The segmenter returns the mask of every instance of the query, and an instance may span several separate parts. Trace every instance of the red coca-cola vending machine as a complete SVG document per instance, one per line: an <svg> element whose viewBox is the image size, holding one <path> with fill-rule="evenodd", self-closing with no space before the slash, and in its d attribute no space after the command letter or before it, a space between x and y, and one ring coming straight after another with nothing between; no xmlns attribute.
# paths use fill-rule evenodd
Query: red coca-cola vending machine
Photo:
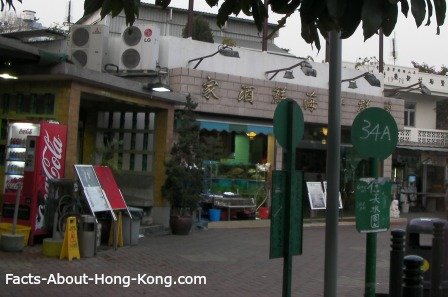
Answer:
<svg viewBox="0 0 448 297"><path fill-rule="evenodd" d="M18 224L29 226L31 227L29 239L29 245L33 244L35 236L46 234L52 230L46 230L44 224L46 202L49 192L49 180L63 178L65 170L65 160L67 137L67 127L56 122L42 122L38 124L38 131L37 135L28 135L23 143L25 147L23 170L22 191L20 198L19 207ZM5 193L2 214L2 221L12 221L16 193Z"/></svg>

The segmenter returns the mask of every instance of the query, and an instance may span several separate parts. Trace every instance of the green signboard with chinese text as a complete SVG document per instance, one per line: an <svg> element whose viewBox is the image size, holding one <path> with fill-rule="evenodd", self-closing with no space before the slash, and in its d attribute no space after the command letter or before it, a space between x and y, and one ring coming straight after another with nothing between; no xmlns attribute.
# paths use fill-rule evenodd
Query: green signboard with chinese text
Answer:
<svg viewBox="0 0 448 297"><path fill-rule="evenodd" d="M286 179L287 171L274 170L272 176L272 191L271 214L270 245L270 259L279 258L284 256L285 242L285 224L290 224L291 232L291 239L290 239L292 255L298 255L302 254L302 237L303 229L302 218L302 205L300 197L302 190L302 186L303 175L301 171L293 171L292 181L293 179L290 205L291 209L285 209L285 193ZM285 222L286 215L285 211L290 211L291 215L291 222Z"/></svg>
<svg viewBox="0 0 448 297"><path fill-rule="evenodd" d="M388 178L362 178L357 181L355 191L355 195L356 229L362 233L369 233L385 231L389 229L390 223L391 184L390 179Z"/></svg>

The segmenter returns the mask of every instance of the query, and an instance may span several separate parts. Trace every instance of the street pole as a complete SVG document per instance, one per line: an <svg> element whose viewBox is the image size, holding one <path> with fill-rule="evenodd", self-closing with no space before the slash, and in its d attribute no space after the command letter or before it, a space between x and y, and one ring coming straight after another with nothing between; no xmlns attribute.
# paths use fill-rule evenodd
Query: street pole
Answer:
<svg viewBox="0 0 448 297"><path fill-rule="evenodd" d="M382 28L380 28L379 33L379 66L378 71L379 69L379 73L383 73L384 71L384 48L383 44L384 36Z"/></svg>
<svg viewBox="0 0 448 297"><path fill-rule="evenodd" d="M365 279L365 292L364 297L375 297L376 275L376 260L377 250L376 252L377 246L377 233L367 233L366 238L366 256ZM372 169L372 174L375 179L379 177L379 173L378 169L379 165L379 159L374 156L372 164L373 168Z"/></svg>
<svg viewBox="0 0 448 297"><path fill-rule="evenodd" d="M193 27L193 17L194 7L193 9L194 4L194 0L189 0L188 14L188 18L187 25L188 25L187 30L187 38L188 38L192 37Z"/></svg>
<svg viewBox="0 0 448 297"><path fill-rule="evenodd" d="M266 17L263 22L262 39L262 51L265 52L267 51L267 44L268 26L268 17ZM268 0L264 0L264 5L266 9L267 11L268 9Z"/></svg>
<svg viewBox="0 0 448 297"><path fill-rule="evenodd" d="M329 75L329 92L328 115L328 133L326 167L327 167L327 181L328 185L327 194L326 222L325 239L325 262L324 285L324 297L337 297L337 265L338 243L338 223L339 207L338 203L339 197L340 171L340 159L341 127L340 122L341 90L341 63L342 43L340 37L340 32L334 30L329 32L330 52Z"/></svg>
<svg viewBox="0 0 448 297"><path fill-rule="evenodd" d="M291 218L292 216L291 199L293 199L292 182L292 178L294 175L295 168L296 150L292 140L293 137L292 124L287 124L287 140L285 164L286 170L285 195L285 210L284 231L285 236L284 253L283 276L283 284L282 297L291 297L292 265L292 248L291 241L292 237ZM293 123L294 121L292 102L288 100L287 117L287 123Z"/></svg>

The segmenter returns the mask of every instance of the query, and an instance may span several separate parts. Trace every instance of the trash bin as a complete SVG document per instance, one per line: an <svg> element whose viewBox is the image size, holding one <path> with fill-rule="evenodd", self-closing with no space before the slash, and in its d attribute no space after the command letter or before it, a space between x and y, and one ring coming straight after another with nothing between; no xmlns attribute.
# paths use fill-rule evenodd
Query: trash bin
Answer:
<svg viewBox="0 0 448 297"><path fill-rule="evenodd" d="M141 220L143 216L143 209L134 207L127 207L133 218L131 218L125 213L122 218L123 242L124 245L137 245L139 237Z"/></svg>
<svg viewBox="0 0 448 297"><path fill-rule="evenodd" d="M406 255L418 255L424 259L424 263L422 267L423 273L423 283L426 296L431 287L430 276L431 278L432 256L432 243L434 226L434 222L442 222L445 224L444 231L444 246L446 251L448 244L448 221L446 220L435 218L416 218L408 222L406 230ZM444 265L442 278L443 286L448 286L448 253L444 253L443 260ZM448 288L443 287L447 291Z"/></svg>
<svg viewBox="0 0 448 297"><path fill-rule="evenodd" d="M82 215L80 219L78 232L79 244L80 256L83 258L92 257L96 254L97 236L97 226L96 217L89 215Z"/></svg>
<svg viewBox="0 0 448 297"><path fill-rule="evenodd" d="M219 209L215 209L211 208L213 209L209 209L209 217L210 221L219 221L221 216L221 210Z"/></svg>

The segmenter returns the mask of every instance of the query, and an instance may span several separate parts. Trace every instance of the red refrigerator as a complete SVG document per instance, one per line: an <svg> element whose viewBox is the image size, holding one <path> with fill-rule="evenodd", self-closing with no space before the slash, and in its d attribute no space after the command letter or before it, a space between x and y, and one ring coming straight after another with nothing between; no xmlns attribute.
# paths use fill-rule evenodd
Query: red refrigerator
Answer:
<svg viewBox="0 0 448 297"><path fill-rule="evenodd" d="M52 122L42 122L38 124L37 135L28 135L25 140L21 140L21 144L25 146L25 154L23 158L23 166L22 191L19 204L18 224L31 227L29 239L29 244L33 245L35 236L48 233L44 226L45 210L46 201L49 194L49 180L63 178L65 170L65 159L67 139L67 126ZM14 207L16 192L12 191L7 193L5 188L4 200L2 214L3 214L2 221L12 221L14 211Z"/></svg>

